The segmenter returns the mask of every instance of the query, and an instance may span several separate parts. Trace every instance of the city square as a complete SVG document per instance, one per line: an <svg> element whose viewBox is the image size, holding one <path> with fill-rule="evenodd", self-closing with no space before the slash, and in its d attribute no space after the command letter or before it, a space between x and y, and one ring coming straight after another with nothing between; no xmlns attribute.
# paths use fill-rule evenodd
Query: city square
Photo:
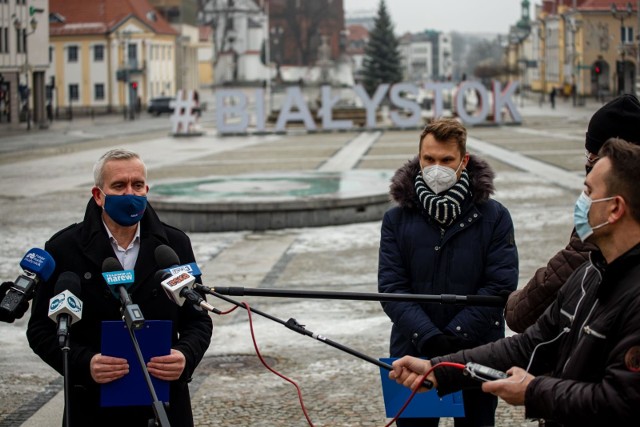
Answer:
<svg viewBox="0 0 640 427"><path fill-rule="evenodd" d="M82 210L90 196L92 165L108 148L123 147L138 152L147 163L152 205L154 185L175 181L220 176L318 171L358 138L360 132L303 133L293 130L285 134L220 136L214 127L213 112L206 112L201 119L202 137L176 138L169 135L170 122L165 118L143 117L135 123L112 117L55 123L49 130L7 133L0 138L0 196L2 200L0 270L3 280L12 280L19 272L18 262L27 249L41 246L56 231L82 219ZM468 150L487 160L496 172L496 198L509 209L514 221L520 263L519 282L521 287L558 250L565 246L572 226L573 205L584 184L584 136L589 118L601 104L593 102L574 108L570 100L559 102L555 111L530 99L518 100L523 120L521 125L469 127ZM376 292L380 220L330 226L215 232L189 232L205 286L364 292ZM212 315L214 330L211 344L190 385L195 425L307 426L293 387L263 368L254 352L246 311L239 309L225 316ZM254 313L255 338L263 356L275 369L299 383L310 418L315 425L373 426L386 424L378 367L322 343L303 337ZM0 425L59 426L62 412L62 379L29 349L25 336L28 315L12 324L0 324L0 365L4 368L0 378ZM285 320L293 317L308 329L374 358L387 357L390 322L377 302L242 297L252 307ZM348 166L351 170L392 172L417 153L419 128L404 130L381 130L365 153L356 151ZM522 410L500 403L496 426L529 425ZM209 302L223 312L233 305L209 296ZM388 191L381 183L379 193Z"/></svg>

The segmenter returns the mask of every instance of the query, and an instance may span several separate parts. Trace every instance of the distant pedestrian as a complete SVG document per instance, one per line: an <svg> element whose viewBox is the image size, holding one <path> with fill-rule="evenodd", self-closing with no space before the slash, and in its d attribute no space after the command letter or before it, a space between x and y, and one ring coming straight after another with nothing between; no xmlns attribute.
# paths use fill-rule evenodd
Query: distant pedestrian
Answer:
<svg viewBox="0 0 640 427"><path fill-rule="evenodd" d="M555 87L552 87L549 95L551 107L553 109L555 109L555 103L556 91Z"/></svg>

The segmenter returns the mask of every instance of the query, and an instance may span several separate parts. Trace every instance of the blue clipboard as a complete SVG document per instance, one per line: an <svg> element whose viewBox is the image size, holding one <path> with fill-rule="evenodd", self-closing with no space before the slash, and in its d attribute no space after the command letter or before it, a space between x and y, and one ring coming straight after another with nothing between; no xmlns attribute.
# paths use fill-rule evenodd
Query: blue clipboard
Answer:
<svg viewBox="0 0 640 427"><path fill-rule="evenodd" d="M463 402L462 392L458 392L447 395L440 398L435 390L423 393L416 393L411 401L399 418L428 418L451 417L465 417ZM393 380L389 379L389 371L381 367L380 372L383 396L385 407L386 417L391 418L395 417L411 394L411 390L397 383ZM398 358L380 358L379 360L385 363L391 364Z"/></svg>
<svg viewBox="0 0 640 427"><path fill-rule="evenodd" d="M124 321L102 321L101 353L107 356L127 358L129 366L129 373L120 379L100 386L100 403L101 407L138 406L150 406L153 401L128 331ZM154 356L169 355L171 347L172 322L167 320L146 320L142 328L134 332L146 364ZM169 382L150 376L158 399L163 402L169 402Z"/></svg>

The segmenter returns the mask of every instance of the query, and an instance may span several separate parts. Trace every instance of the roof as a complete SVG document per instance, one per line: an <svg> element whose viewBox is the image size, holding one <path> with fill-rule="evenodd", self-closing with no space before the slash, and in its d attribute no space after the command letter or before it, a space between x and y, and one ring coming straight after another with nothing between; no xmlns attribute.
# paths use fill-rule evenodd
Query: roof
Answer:
<svg viewBox="0 0 640 427"><path fill-rule="evenodd" d="M576 6L579 11L605 11L610 12L612 4L616 4L617 10L626 10L627 4L630 0L576 0ZM556 14L559 6L564 5L570 8L572 6L572 2L568 2L565 0L543 0L543 10L547 13ZM633 8L636 10L636 2L631 2Z"/></svg>
<svg viewBox="0 0 640 427"><path fill-rule="evenodd" d="M586 10L598 11L602 10L611 11L611 4L616 4L617 10L626 10L627 6L628 0L585 0L578 7L579 10L588 11ZM633 10L636 11L636 2L631 2Z"/></svg>
<svg viewBox="0 0 640 427"><path fill-rule="evenodd" d="M348 40L365 40L369 38L369 32L366 27L359 24L352 24L348 26Z"/></svg>
<svg viewBox="0 0 640 427"><path fill-rule="evenodd" d="M111 33L128 18L134 17L143 23L152 31L157 34L177 35L177 31L159 14L147 0L84 0L80 1L58 0L49 0L49 8L50 14L58 14L64 18L64 22L60 23L50 22L50 36L73 35L94 35Z"/></svg>

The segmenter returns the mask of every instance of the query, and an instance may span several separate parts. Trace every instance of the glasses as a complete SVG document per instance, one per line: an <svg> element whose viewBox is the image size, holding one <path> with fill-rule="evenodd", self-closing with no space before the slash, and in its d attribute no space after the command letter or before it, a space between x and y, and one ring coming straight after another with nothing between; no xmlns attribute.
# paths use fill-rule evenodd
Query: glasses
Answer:
<svg viewBox="0 0 640 427"><path fill-rule="evenodd" d="M588 151L585 151L585 157L588 164L592 166L601 158Z"/></svg>

